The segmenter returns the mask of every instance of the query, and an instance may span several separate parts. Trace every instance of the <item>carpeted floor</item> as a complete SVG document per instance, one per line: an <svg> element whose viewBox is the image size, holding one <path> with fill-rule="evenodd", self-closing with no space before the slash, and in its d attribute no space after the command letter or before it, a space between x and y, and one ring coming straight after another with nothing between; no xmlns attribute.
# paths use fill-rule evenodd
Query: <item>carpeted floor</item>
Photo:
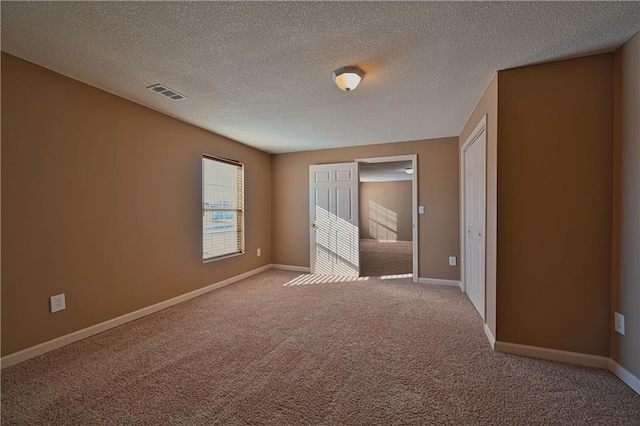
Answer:
<svg viewBox="0 0 640 426"><path fill-rule="evenodd" d="M360 250L361 276L372 276L370 277L399 274L411 274L413 270L413 249L412 242L379 242L376 240L360 240Z"/></svg>
<svg viewBox="0 0 640 426"><path fill-rule="evenodd" d="M466 297L455 288L414 284L408 279L384 280L377 278L314 284L312 279L304 280L305 285L284 285L300 277L298 273L272 270L2 371L2 425L60 424L73 425L136 424L315 425L361 424L372 425L494 425L639 425L640 397L608 371L524 358L492 352L483 333L481 320Z"/></svg>

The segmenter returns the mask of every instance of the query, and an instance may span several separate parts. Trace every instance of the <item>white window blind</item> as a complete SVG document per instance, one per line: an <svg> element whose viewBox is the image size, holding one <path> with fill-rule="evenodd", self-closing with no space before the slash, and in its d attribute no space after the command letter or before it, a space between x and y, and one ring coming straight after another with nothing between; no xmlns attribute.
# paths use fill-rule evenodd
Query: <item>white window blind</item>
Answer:
<svg viewBox="0 0 640 426"><path fill-rule="evenodd" d="M211 260L231 255L244 253L244 174L243 165L234 161L203 156L202 163L203 237L203 260Z"/></svg>

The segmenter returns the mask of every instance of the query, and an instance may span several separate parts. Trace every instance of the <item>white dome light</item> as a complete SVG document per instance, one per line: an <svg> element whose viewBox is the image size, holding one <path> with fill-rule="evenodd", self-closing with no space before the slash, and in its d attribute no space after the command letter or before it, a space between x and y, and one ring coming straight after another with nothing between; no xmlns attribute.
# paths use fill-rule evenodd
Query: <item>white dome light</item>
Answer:
<svg viewBox="0 0 640 426"><path fill-rule="evenodd" d="M365 74L360 68L354 67L343 67L333 72L333 79L337 86L342 90L347 92L352 90L356 88Z"/></svg>

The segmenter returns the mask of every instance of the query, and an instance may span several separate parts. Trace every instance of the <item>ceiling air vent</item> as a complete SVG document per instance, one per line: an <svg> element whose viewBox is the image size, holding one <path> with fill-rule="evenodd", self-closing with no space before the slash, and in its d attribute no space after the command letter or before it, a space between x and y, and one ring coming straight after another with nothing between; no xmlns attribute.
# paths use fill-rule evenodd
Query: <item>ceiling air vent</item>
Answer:
<svg viewBox="0 0 640 426"><path fill-rule="evenodd" d="M155 84L146 88L152 91L176 101L187 99L187 97L168 87L160 84Z"/></svg>

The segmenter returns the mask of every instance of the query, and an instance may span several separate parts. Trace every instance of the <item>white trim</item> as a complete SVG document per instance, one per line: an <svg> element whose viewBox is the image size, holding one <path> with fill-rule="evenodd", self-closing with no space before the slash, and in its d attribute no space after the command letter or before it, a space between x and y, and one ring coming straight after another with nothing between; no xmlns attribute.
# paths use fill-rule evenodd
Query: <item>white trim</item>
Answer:
<svg viewBox="0 0 640 426"><path fill-rule="evenodd" d="M270 269L272 265L267 265L190 292L123 315L51 340L5 356L0 359L0 368L5 368L35 357L59 348L84 339L143 317L191 299L257 274Z"/></svg>
<svg viewBox="0 0 640 426"><path fill-rule="evenodd" d="M418 174L419 176L418 159L417 154L412 154L412 167L414 171L412 175L412 200L413 214L412 212L413 230L412 238L413 244L413 276L415 281L419 274L419 235L418 231L419 227L418 212Z"/></svg>
<svg viewBox="0 0 640 426"><path fill-rule="evenodd" d="M412 236L413 246L413 281L418 283L419 252L418 229L419 229L418 210L418 174L419 170L418 165L418 154L407 154L405 155L401 155L381 157L361 158L353 160L359 163L378 163L402 161L412 161L413 174L412 175L412 216L413 232Z"/></svg>
<svg viewBox="0 0 640 426"><path fill-rule="evenodd" d="M640 379L627 370L613 359L608 357L559 350L518 344L505 342L496 341L491 332L486 322L483 329L495 351L515 355L561 362L608 370L615 375L634 391L640 395Z"/></svg>
<svg viewBox="0 0 640 426"><path fill-rule="evenodd" d="M438 279L428 278L419 278L418 277L417 282L422 284L437 285L446 286L459 287L460 283L460 281L454 280Z"/></svg>
<svg viewBox="0 0 640 426"><path fill-rule="evenodd" d="M301 272L306 273L310 273L310 267L306 267L290 265L278 264L271 264L271 268L274 269L290 271Z"/></svg>
<svg viewBox="0 0 640 426"><path fill-rule="evenodd" d="M459 233L460 237L460 279L462 292L466 293L465 274L466 233L465 232L466 221L465 216L465 163L464 158L466 148L477 139L484 130L486 135L487 119L487 114L485 114L460 148L459 155L460 175L459 173L460 187L460 229ZM485 261L484 276L483 304L484 312L481 313L482 318L486 319L486 240L486 192L487 186L485 181L485 235L484 239L485 247L484 253ZM486 144L485 146L485 162L484 166L485 174L485 180L487 173L487 167Z"/></svg>
<svg viewBox="0 0 640 426"><path fill-rule="evenodd" d="M495 345L496 341L487 323L484 323L483 329L484 329L485 334L487 337L492 348L493 349L495 350Z"/></svg>
<svg viewBox="0 0 640 426"><path fill-rule="evenodd" d="M510 354L542 359L599 368L608 369L610 358L606 357L554 349L504 342L496 341L494 345L494 350L501 352Z"/></svg>
<svg viewBox="0 0 640 426"><path fill-rule="evenodd" d="M613 359L609 359L608 369L632 389L637 393L640 394L640 379L627 370Z"/></svg>
<svg viewBox="0 0 640 426"><path fill-rule="evenodd" d="M243 251L235 253L214 257L206 259L203 259L203 264L214 262L216 261L234 257L239 256L245 254L245 253L246 252Z"/></svg>
<svg viewBox="0 0 640 426"><path fill-rule="evenodd" d="M362 238L359 240L364 241L373 242L390 243L410 243L413 241L397 240L381 240L370 238Z"/></svg>
<svg viewBox="0 0 640 426"><path fill-rule="evenodd" d="M375 157L359 158L354 160L355 162L376 163L394 162L405 161L409 161L414 159L418 154L406 154L404 155L387 156L379 157ZM414 171L415 173L415 168Z"/></svg>

